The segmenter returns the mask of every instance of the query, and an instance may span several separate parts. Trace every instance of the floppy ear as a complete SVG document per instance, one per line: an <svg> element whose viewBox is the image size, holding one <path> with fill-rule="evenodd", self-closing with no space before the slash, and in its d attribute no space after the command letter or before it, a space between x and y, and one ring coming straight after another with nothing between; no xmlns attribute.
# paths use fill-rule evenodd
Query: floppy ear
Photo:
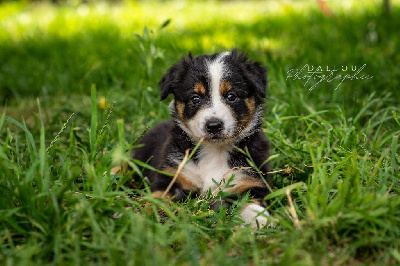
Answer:
<svg viewBox="0 0 400 266"><path fill-rule="evenodd" d="M178 77L177 73L179 69L178 65L175 65L170 68L163 76L159 82L159 86L161 91L161 100L165 100L171 92L172 94L173 92L173 91L176 86L178 81Z"/></svg>
<svg viewBox="0 0 400 266"><path fill-rule="evenodd" d="M161 91L161 100L165 100L168 96L170 93L174 93L175 89L179 84L182 78L186 73L190 62L193 58L190 52L189 53L188 58L186 58L182 59L179 63L171 67L163 76L159 82L159 86Z"/></svg>
<svg viewBox="0 0 400 266"><path fill-rule="evenodd" d="M267 73L266 68L263 67L261 63L257 62L248 61L248 58L244 51L240 52L236 49L231 50L231 57L234 62L239 65L243 73L249 84L260 97L264 98L266 97L267 81Z"/></svg>
<svg viewBox="0 0 400 266"><path fill-rule="evenodd" d="M248 80L257 93L263 98L267 97L266 96L266 92L268 83L267 78L267 72L266 68L261 65L261 63L257 62L246 62L244 67L245 75Z"/></svg>

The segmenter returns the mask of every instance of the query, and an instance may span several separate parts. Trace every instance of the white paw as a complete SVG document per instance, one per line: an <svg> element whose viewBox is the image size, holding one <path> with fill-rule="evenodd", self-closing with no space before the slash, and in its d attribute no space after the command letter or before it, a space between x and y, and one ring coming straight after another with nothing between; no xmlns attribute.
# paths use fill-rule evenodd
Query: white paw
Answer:
<svg viewBox="0 0 400 266"><path fill-rule="evenodd" d="M260 229L266 226L268 227L273 226L269 221L268 217L270 216L267 210L263 207L257 204L249 204L242 210L241 215L245 223L246 224L250 224L250 226L254 229Z"/></svg>

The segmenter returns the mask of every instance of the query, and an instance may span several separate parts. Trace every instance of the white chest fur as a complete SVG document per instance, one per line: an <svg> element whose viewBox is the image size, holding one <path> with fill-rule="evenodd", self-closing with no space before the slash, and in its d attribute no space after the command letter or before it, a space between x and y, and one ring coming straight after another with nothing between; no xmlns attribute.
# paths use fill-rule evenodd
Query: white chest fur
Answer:
<svg viewBox="0 0 400 266"><path fill-rule="evenodd" d="M241 183L240 182L242 175L240 171L232 170L228 163L229 157L229 150L225 147L217 146L213 144L203 144L199 157L198 163L194 163L192 160L187 163L183 169L182 173L188 181L192 182L199 190L204 195L210 188L212 193L214 191L218 188L224 189L224 187L232 175L235 174L234 180L230 185Z"/></svg>

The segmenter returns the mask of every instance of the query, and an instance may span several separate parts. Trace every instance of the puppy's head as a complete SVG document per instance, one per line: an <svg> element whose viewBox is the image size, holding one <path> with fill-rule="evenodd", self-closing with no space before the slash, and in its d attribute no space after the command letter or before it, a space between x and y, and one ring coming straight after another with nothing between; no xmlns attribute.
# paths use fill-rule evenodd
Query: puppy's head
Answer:
<svg viewBox="0 0 400 266"><path fill-rule="evenodd" d="M174 100L171 104L171 113L177 123L188 135L197 140L203 138L207 141L214 142L234 142L251 134L260 126L263 109L262 104L266 95L267 79L266 69L260 63L249 61L244 53L238 53L235 49L230 52L220 53L212 55L204 55L196 57L189 56L170 68L159 83L161 90L161 100L165 100L171 92L174 96Z"/></svg>

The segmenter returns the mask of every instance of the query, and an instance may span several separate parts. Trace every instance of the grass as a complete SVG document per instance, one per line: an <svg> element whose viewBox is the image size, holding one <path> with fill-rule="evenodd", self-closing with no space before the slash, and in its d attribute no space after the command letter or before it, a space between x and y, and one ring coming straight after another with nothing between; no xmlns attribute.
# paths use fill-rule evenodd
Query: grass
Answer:
<svg viewBox="0 0 400 266"><path fill-rule="evenodd" d="M399 55L400 2L392 1L393 8L391 16L382 14L381 1L329 1L335 17L324 17L313 1L282 2L278 1L234 2L150 2L107 4L103 3L53 5L42 3L13 2L0 4L0 190L0 263L5 264L194 264L219 264L223 265L262 264L384 264L400 264L400 213L399 136L400 130ZM252 58L263 62L269 70L269 90L263 129L271 143L272 192L268 197L275 227L256 231L242 227L237 208L229 212L211 212L208 207L212 198L202 198L178 204L152 198L143 182L140 162L130 160L129 151L147 128L168 117L168 101L160 102L157 82L168 67L191 50L195 55L225 50L233 47L244 48ZM338 82L324 82L309 90L316 81L304 85L305 81L287 78L287 72L306 64L325 67L366 66L363 72L373 79L347 80L336 89ZM128 162L134 169L123 177L109 176L108 171L120 162ZM245 203L244 199L236 203L238 207Z"/></svg>

